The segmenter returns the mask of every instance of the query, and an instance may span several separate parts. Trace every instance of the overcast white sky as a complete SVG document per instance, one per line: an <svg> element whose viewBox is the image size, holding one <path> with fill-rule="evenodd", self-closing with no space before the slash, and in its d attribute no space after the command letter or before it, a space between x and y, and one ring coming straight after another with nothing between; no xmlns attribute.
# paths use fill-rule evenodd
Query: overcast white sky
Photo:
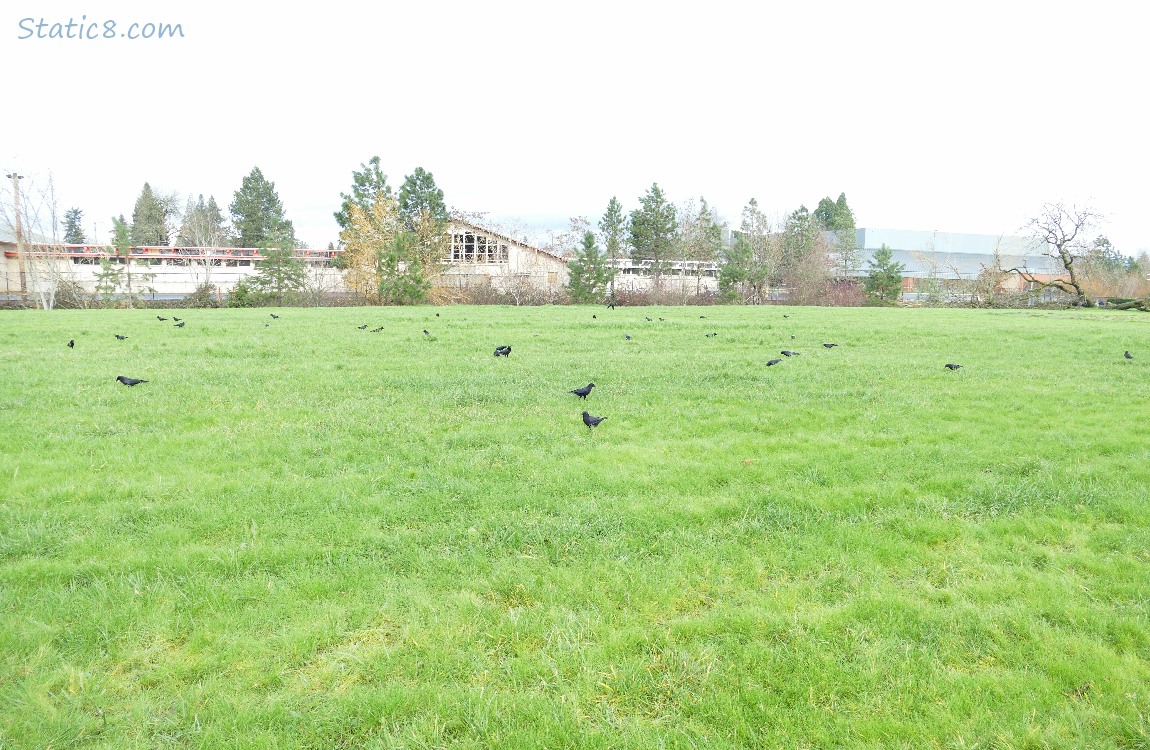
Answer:
<svg viewBox="0 0 1150 750"><path fill-rule="evenodd" d="M859 226L1015 235L1048 202L1087 203L1107 216L1099 230L1127 254L1150 248L1150 139L1147 135L1145 12L1132 2L888 2L755 3L720 0L681 6L660 2L349 2L342 0L258 9L234 1L156 2L11 0L0 13L0 48L9 102L0 125L0 166L41 183L52 173L62 208L78 206L106 241L111 215L129 214L145 180L164 192L213 195L224 209L254 165L274 183L299 237L316 248L338 238L333 215L359 164L378 154L393 186L419 165L432 172L450 207L488 213L505 226L555 227L580 214L596 223L614 194L629 212L654 181L678 204L701 195L735 226L748 198L776 216L845 191ZM113 39L37 39L35 23L81 22L115 22ZM120 35L147 21L182 25L183 38L130 40Z"/></svg>

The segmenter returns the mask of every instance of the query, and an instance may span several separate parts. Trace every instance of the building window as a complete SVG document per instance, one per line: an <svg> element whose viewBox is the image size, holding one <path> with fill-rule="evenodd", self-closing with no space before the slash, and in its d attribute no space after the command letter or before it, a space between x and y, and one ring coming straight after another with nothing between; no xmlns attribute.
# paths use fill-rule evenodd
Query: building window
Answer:
<svg viewBox="0 0 1150 750"><path fill-rule="evenodd" d="M508 262L508 247L496 239L485 235L469 232L452 234L450 257L451 262L487 264Z"/></svg>
<svg viewBox="0 0 1150 750"><path fill-rule="evenodd" d="M548 271L546 275L548 285L553 285L557 283L557 272L553 271Z"/></svg>

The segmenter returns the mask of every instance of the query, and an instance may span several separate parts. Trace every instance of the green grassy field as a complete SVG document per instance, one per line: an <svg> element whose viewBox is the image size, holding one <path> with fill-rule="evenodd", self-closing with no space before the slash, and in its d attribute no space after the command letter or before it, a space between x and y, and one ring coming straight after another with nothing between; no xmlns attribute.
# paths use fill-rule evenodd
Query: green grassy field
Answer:
<svg viewBox="0 0 1150 750"><path fill-rule="evenodd" d="M326 309L176 311L187 327L156 321L157 310L0 313L0 748L855 748L1150 748L1150 316L1098 312L778 308L423 307ZM580 420L582 409L609 418L592 432ZM786 347L802 353L768 369L764 364ZM569 389L597 383L585 406ZM151 381L129 389L114 381L118 374Z"/></svg>

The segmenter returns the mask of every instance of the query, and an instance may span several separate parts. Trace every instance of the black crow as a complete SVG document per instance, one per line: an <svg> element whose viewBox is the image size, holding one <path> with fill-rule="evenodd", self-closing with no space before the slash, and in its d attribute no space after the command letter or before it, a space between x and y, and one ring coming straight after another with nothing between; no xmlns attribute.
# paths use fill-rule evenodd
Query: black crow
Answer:
<svg viewBox="0 0 1150 750"><path fill-rule="evenodd" d="M178 322L182 320L181 318L173 316L172 319L173 320Z"/></svg>
<svg viewBox="0 0 1150 750"><path fill-rule="evenodd" d="M168 319L164 317L160 316L157 316L157 320L161 321L162 322L166 322Z"/></svg>
<svg viewBox="0 0 1150 750"><path fill-rule="evenodd" d="M599 417L591 416L588 412L584 411L582 414L583 422L590 429L598 425L608 417Z"/></svg>
<svg viewBox="0 0 1150 750"><path fill-rule="evenodd" d="M274 319L278 319L280 316L273 313L270 313L270 317Z"/></svg>
<svg viewBox="0 0 1150 750"><path fill-rule="evenodd" d="M665 319L661 317L658 317L659 321L664 322L665 322Z"/></svg>
<svg viewBox="0 0 1150 750"><path fill-rule="evenodd" d="M494 357L503 356L507 357L511 352L511 347L506 345L498 346L494 351Z"/></svg>
<svg viewBox="0 0 1150 750"><path fill-rule="evenodd" d="M952 371L955 371L963 366L958 364L949 363L944 365L944 367Z"/></svg>
<svg viewBox="0 0 1150 750"><path fill-rule="evenodd" d="M585 400L595 386L596 385L592 382L587 385L587 386L576 389L569 391L569 393L574 394Z"/></svg>
<svg viewBox="0 0 1150 750"><path fill-rule="evenodd" d="M593 319L597 319L597 315L593 314Z"/></svg>
<svg viewBox="0 0 1150 750"><path fill-rule="evenodd" d="M122 375L116 377L116 380L120 382L126 386L134 386L141 383L145 383L150 381L127 377Z"/></svg>
<svg viewBox="0 0 1150 750"><path fill-rule="evenodd" d="M185 321L181 321L181 322L174 324L174 327L181 327L181 328L185 326Z"/></svg>
<svg viewBox="0 0 1150 750"><path fill-rule="evenodd" d="M710 334L705 334L706 337L716 337L717 335L717 333L708 333Z"/></svg>
<svg viewBox="0 0 1150 750"><path fill-rule="evenodd" d="M625 339L629 341L633 339L632 338L630 334L625 334Z"/></svg>
<svg viewBox="0 0 1150 750"><path fill-rule="evenodd" d="M797 338L796 337L795 335L791 335L791 339L793 340Z"/></svg>
<svg viewBox="0 0 1150 750"><path fill-rule="evenodd" d="M784 313L783 318L785 318L785 319L790 317L789 315L785 314Z"/></svg>
<svg viewBox="0 0 1150 750"><path fill-rule="evenodd" d="M838 344L834 343L824 343L823 346L828 349L833 348L839 346Z"/></svg>
<svg viewBox="0 0 1150 750"><path fill-rule="evenodd" d="M125 340L129 337L122 335L116 334L115 337L119 340Z"/></svg>
<svg viewBox="0 0 1150 750"><path fill-rule="evenodd" d="M788 350L784 350L779 353L787 357L796 356L800 353Z"/></svg>
<svg viewBox="0 0 1150 750"><path fill-rule="evenodd" d="M645 316L645 320L649 322L653 321L652 320L652 318L648 317Z"/></svg>
<svg viewBox="0 0 1150 750"><path fill-rule="evenodd" d="M1133 355L1128 351L1125 351L1124 356L1127 359L1133 359Z"/></svg>
<svg viewBox="0 0 1150 750"><path fill-rule="evenodd" d="M425 329L422 331L424 335L430 336L431 335L429 331Z"/></svg>
<svg viewBox="0 0 1150 750"><path fill-rule="evenodd" d="M440 313L437 312L436 315L436 317L440 317Z"/></svg>
<svg viewBox="0 0 1150 750"><path fill-rule="evenodd" d="M773 366L782 362L784 360L777 358L769 360L766 364L768 367Z"/></svg>
<svg viewBox="0 0 1150 750"><path fill-rule="evenodd" d="M699 317L700 319L704 319L707 317L703 315L700 315Z"/></svg>
<svg viewBox="0 0 1150 750"><path fill-rule="evenodd" d="M373 328L370 332L374 333L376 332L380 332L385 329L382 328L384 327L379 327L374 329Z"/></svg>
<svg viewBox="0 0 1150 750"><path fill-rule="evenodd" d="M360 330L366 330L368 326L366 324L356 327Z"/></svg>
<svg viewBox="0 0 1150 750"><path fill-rule="evenodd" d="M70 339L67 345L70 348L74 348L75 344L74 339Z"/></svg>

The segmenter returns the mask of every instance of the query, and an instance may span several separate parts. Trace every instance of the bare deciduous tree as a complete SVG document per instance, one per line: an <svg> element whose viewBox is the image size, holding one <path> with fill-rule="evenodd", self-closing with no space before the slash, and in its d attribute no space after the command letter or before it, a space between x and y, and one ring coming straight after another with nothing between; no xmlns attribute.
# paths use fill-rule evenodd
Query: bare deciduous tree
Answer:
<svg viewBox="0 0 1150 750"><path fill-rule="evenodd" d="M11 183L11 191L0 197L0 218L16 239L18 254L24 279L23 292L32 294L42 309L54 308L57 289L63 284L75 286L70 265L65 265L54 253L54 246L60 244L59 234L57 200L51 173L46 180L46 187L39 186L31 178L27 179L11 170L7 175Z"/></svg>
<svg viewBox="0 0 1150 750"><path fill-rule="evenodd" d="M1009 273L1017 274L1026 281L1035 284L1041 289L1054 288L1074 297L1076 305L1087 306L1091 304L1083 285L1081 270L1078 264L1088 253L1089 248L1086 237L1102 216L1090 207L1067 206L1059 202L1045 205L1040 216L1031 220L1025 227L1035 239L1045 243L1042 254L1058 262L1066 274L1064 278L1055 277L1049 280L1040 279L1026 266L1007 269Z"/></svg>

